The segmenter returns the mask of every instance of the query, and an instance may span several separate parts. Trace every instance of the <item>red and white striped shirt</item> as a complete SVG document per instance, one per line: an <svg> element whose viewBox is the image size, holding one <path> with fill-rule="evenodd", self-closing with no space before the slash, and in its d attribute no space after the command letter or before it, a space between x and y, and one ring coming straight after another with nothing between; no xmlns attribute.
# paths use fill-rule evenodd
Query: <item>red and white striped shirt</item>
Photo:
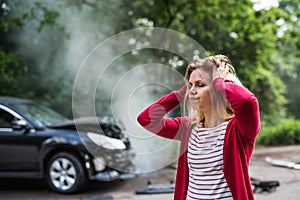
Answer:
<svg viewBox="0 0 300 200"><path fill-rule="evenodd" d="M215 199L233 199L225 178L223 171L223 147L225 134L228 121L223 123L213 128L203 128L203 123L201 123L197 126L193 128L189 139L188 148L188 154L189 180L187 196L186 200Z"/></svg>

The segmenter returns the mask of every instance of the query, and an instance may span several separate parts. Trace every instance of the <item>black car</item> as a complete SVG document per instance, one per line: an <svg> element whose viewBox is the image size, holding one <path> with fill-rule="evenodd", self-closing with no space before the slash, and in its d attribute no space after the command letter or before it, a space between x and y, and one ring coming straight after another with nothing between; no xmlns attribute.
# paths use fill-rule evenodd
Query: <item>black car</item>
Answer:
<svg viewBox="0 0 300 200"><path fill-rule="evenodd" d="M134 169L133 160L134 154L125 130L114 118L108 117L83 118L74 120L70 120L49 108L38 104L31 100L26 99L0 96L0 178L34 178L45 179L49 185L54 191L62 193L71 193L78 192L86 182L90 180L103 181L112 181L132 177Z"/></svg>

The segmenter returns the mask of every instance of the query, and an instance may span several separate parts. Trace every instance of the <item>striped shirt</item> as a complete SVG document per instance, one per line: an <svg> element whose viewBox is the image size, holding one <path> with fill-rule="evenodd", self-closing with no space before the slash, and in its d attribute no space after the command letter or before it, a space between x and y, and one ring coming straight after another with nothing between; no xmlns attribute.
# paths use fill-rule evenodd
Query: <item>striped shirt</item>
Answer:
<svg viewBox="0 0 300 200"><path fill-rule="evenodd" d="M228 121L223 123L213 128L203 128L203 122L193 128L189 139L188 148L188 153L187 155L189 171L189 181L187 195L187 200L214 199L226 199L230 200L233 199L225 178L223 171L223 147L225 134Z"/></svg>

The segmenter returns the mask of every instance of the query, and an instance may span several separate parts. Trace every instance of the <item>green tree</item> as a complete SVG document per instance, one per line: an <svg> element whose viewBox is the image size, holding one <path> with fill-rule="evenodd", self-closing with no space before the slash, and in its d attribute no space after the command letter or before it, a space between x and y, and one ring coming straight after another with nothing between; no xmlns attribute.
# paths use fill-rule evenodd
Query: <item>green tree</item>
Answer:
<svg viewBox="0 0 300 200"><path fill-rule="evenodd" d="M287 111L289 116L293 116L300 120L300 110L298 105L300 100L300 90L296 89L299 87L300 83L300 26L299 22L300 18L300 0L291 1L285 0L280 0L279 3L279 9L285 13L285 17L280 19L278 22L280 24L281 28L278 33L278 40L277 44L278 54L274 63L276 73L279 74L284 83L287 87L286 96L288 102L287 105Z"/></svg>
<svg viewBox="0 0 300 200"><path fill-rule="evenodd" d="M76 45L77 50L69 54L78 59L83 59L83 55L88 53L96 43L116 33L138 27L162 27L175 30L191 37L204 47L209 54L225 53L232 61L243 83L256 94L260 102L263 120L270 124L277 122L286 115L285 108L288 99L287 109L290 114L297 115L295 107L300 95L295 91L286 89L299 83L299 78L290 78L299 76L299 50L299 10L299 0L295 1L280 0L280 7L257 11L253 9L253 2L249 0L208 0L202 1L168 0L164 1L154 0L131 0L93 1L80 0L46 1L41 2L33 0L31 4L27 4L22 1L13 1L18 3L11 3L10 11L3 6L1 16L6 19L1 21L1 30L5 37L1 37L2 56L6 58L5 65L0 66L4 70L12 72L7 73L11 81L15 79L16 70L10 66L15 66L21 72L24 84L20 87L15 80L16 87L30 88L31 93L27 95L44 101L51 105L66 105L71 101L72 79L65 63L52 61L60 57L70 58L67 53L71 51L65 47L69 38L74 43L78 42L80 46ZM167 65L174 62L177 70L183 73L187 62L176 55L155 50L142 50L137 56L131 55L124 58L123 62L147 63L153 61L160 61ZM10 39L11 32L17 38L23 38L25 27L28 33L29 20L34 22L29 28L33 28L40 34L31 39L33 44L35 40L44 41L39 43L38 47L31 47L31 56L20 50L20 40ZM84 41L76 35L81 28L85 34L78 35L89 39ZM67 31L70 37L61 37L61 32ZM23 26L23 29L12 28L11 24ZM286 31L282 31L285 24L290 28ZM179 47L190 51L189 46ZM13 88L1 93L8 94ZM57 93L63 87L67 88L62 92ZM75 20L77 26L71 27ZM45 53L39 49L44 46ZM100 100L107 101L102 95ZM32 86L36 82L42 84ZM46 70L48 77L43 75ZM75 55L79 52L82 57ZM70 113L70 110L63 112ZM280 22L284 21L284 25Z"/></svg>
<svg viewBox="0 0 300 200"><path fill-rule="evenodd" d="M0 95L16 96L34 99L45 104L61 110L71 117L71 108L68 110L62 109L64 105L68 105L71 98L71 91L69 94L57 93L69 83L64 80L65 76L64 67L58 71L56 67L48 66L55 53L55 49L49 52L43 50L52 48L38 48L34 49L36 41L41 40L44 32L51 32L57 35L63 36L58 38L64 39L68 36L63 27L57 22L60 15L58 11L48 6L37 1L10 1L2 0L1 2L0 41ZM62 40L53 39L52 45L58 45ZM26 46L22 45L21 40L27 40L30 45ZM26 35L25 29L30 30L30 35ZM39 61L44 60L45 65ZM70 98L64 98L67 94ZM47 40L52 39L49 36Z"/></svg>
<svg viewBox="0 0 300 200"><path fill-rule="evenodd" d="M141 20L150 22L155 27L163 27L173 29L186 34L198 41L210 54L222 53L227 55L232 61L244 84L252 90L258 97L261 104L262 118L269 123L273 123L285 116L284 106L286 102L284 95L285 89L284 85L275 70L273 64L276 58L274 55L276 52L277 32L280 27L276 22L281 18L285 17L285 13L275 7L269 10L254 11L253 4L250 0L240 1L230 0L183 1L185 0L171 1L170 0L164 1L153 0L141 1L125 1L120 4L121 8L116 17L122 16L121 23L121 28L125 28L130 29L138 26ZM120 31L119 23L115 30Z"/></svg>

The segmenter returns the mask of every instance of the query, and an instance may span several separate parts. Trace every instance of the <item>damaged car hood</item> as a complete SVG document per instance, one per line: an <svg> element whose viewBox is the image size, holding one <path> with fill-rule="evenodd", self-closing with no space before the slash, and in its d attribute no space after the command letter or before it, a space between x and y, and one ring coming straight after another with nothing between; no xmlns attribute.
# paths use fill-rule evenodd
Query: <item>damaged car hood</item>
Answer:
<svg viewBox="0 0 300 200"><path fill-rule="evenodd" d="M81 118L73 119L60 124L53 125L49 128L62 129L64 129L75 130L83 132L90 132L102 134L113 138L120 139L124 138L124 131L125 131L121 123L117 120L113 118L109 117L85 117Z"/></svg>

